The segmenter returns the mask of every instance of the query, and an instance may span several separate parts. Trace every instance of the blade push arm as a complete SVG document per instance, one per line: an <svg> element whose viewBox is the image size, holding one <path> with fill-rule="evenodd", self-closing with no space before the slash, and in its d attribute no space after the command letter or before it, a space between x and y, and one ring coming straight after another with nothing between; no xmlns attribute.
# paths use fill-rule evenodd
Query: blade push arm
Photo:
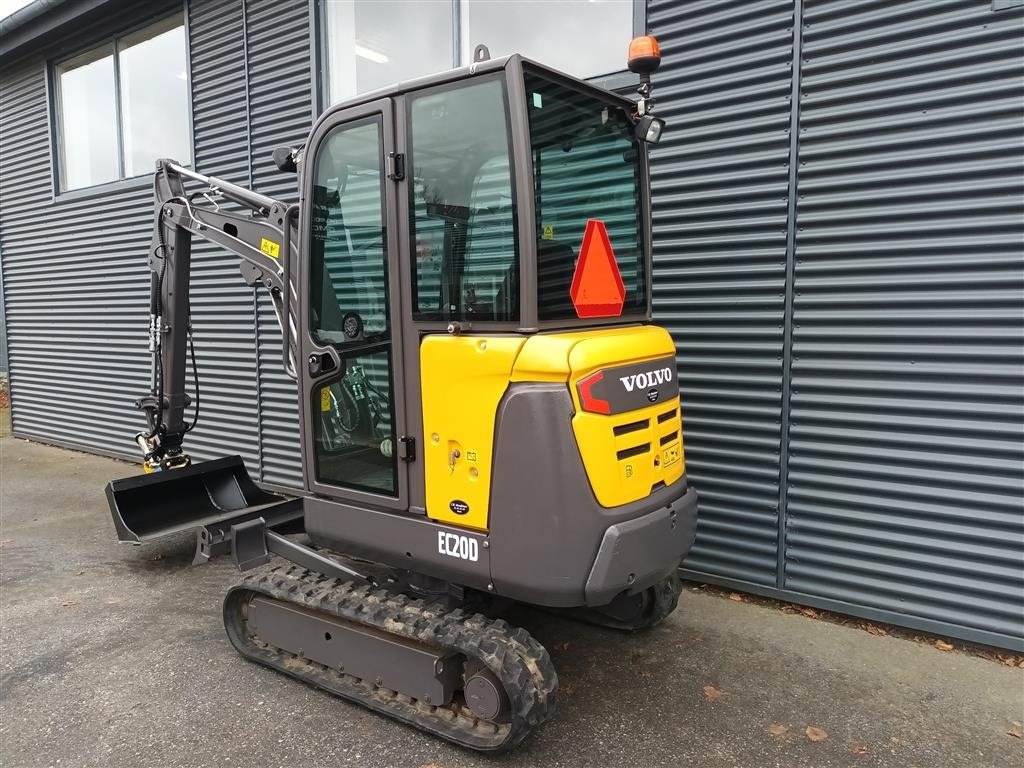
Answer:
<svg viewBox="0 0 1024 768"><path fill-rule="evenodd" d="M185 410L192 402L186 391L188 356L191 351L194 378L195 372L189 295L192 237L197 236L216 243L240 257L242 277L248 285L263 285L270 293L283 337L283 362L287 373L295 378L294 321L290 309L295 298L289 266L295 247L298 208L233 184L186 169L169 160L159 160L154 180L154 230L149 259L151 274L150 325L150 351L152 355L151 392L135 403L146 415L148 429L135 437L145 456L147 471L185 466L190 462L182 447L183 436L194 427L198 411L190 424L185 420ZM250 210L248 216L221 210L218 199L229 200ZM198 182L205 186L197 192L186 193L185 180Z"/></svg>

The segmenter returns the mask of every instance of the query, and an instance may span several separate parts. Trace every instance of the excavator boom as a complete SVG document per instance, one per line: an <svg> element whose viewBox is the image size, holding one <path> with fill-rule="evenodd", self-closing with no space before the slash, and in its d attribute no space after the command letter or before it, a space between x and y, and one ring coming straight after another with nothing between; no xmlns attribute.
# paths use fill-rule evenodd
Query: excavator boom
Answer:
<svg viewBox="0 0 1024 768"><path fill-rule="evenodd" d="M199 415L199 380L195 360L189 295L192 238L196 236L224 247L239 258L244 282L268 289L283 335L282 361L287 373L295 379L294 321L291 310L295 296L288 277L296 236L298 208L225 181L198 173L167 159L158 161L154 181L154 224L149 259L151 278L149 349L151 356L151 391L135 402L146 418L147 429L135 436L144 457L145 475L112 482L106 491L120 541L140 543L191 530L197 531L197 563L230 549L231 526L253 519L264 519L270 528L301 525L302 509L299 499L281 497L258 488L250 478L239 455L194 464L182 445L186 434L196 425ZM187 393L188 356L192 355L193 395ZM186 181L201 184L199 191L186 191ZM228 202L242 208L243 213L225 210Z"/></svg>
<svg viewBox="0 0 1024 768"><path fill-rule="evenodd" d="M192 351L192 330L189 291L191 276L191 242L196 234L235 253L242 260L242 277L248 285L263 285L270 293L284 338L283 361L287 372L295 379L294 349L289 344L294 328L288 309L294 296L287 279L294 241L298 208L214 177L205 176L168 160L159 160L154 178L154 228L149 260L151 281L149 349L152 355L151 393L136 402L146 415L148 430L136 436L149 470L187 467L189 458L182 448L183 437L197 422L186 422L185 410L194 403L186 392L187 355ZM248 209L250 217L222 209L219 200L229 201ZM201 182L204 186L199 192L186 192L185 179Z"/></svg>

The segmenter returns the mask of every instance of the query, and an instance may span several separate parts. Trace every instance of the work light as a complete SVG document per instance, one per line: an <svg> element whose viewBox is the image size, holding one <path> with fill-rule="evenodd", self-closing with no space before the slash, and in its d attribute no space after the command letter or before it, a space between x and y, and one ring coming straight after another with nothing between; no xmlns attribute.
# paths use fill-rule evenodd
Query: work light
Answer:
<svg viewBox="0 0 1024 768"><path fill-rule="evenodd" d="M635 125L635 135L641 140L653 144L657 144L660 140L665 123L665 121L650 114L646 114L638 119Z"/></svg>

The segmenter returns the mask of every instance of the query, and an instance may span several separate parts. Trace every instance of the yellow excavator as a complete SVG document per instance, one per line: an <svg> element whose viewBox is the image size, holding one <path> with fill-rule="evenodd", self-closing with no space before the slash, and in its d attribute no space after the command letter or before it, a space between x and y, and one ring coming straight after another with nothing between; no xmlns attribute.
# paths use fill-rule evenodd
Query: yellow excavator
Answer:
<svg viewBox="0 0 1024 768"><path fill-rule="evenodd" d="M651 231L647 146L659 139L665 123L653 114L650 77L661 60L656 40L641 36L630 44L628 67L639 76L638 99L625 98L515 55L493 59L481 45L469 67L404 83L332 107L319 118L301 149L279 148L273 156L281 172L298 172L300 203L290 205L164 159L156 164L150 307L151 391L136 402L148 425L135 438L144 456L144 474L109 483L107 495L119 540L139 544L186 531L197 532L196 562L229 554L247 575L225 595L223 615L229 640L244 657L468 748L487 751L510 749L553 713L558 680L546 650L525 631L498 617L512 600L626 631L652 627L675 609L680 590L677 569L694 538L698 497L686 480L675 346L667 331L651 324ZM282 331L282 366L297 381L304 489L298 497L272 494L253 483L238 455L193 464L182 443L198 418L200 396L189 301L191 240L198 235L238 255L245 282L269 290Z"/></svg>

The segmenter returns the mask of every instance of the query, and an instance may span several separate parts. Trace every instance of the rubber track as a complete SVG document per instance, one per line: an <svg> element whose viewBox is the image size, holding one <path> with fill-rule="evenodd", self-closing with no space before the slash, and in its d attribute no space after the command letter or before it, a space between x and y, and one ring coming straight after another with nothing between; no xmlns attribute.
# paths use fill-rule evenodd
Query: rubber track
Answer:
<svg viewBox="0 0 1024 768"><path fill-rule="evenodd" d="M243 656L450 741L479 751L500 751L512 748L554 713L557 676L546 650L524 629L511 627L507 622L444 607L360 583L327 578L321 574L290 565L256 571L226 593L224 604L224 621L229 640ZM246 629L247 606L256 594L296 604L357 624L371 627L438 648L448 649L481 662L502 682L511 703L508 723L495 724L477 719L465 705L434 706L263 643Z"/></svg>

